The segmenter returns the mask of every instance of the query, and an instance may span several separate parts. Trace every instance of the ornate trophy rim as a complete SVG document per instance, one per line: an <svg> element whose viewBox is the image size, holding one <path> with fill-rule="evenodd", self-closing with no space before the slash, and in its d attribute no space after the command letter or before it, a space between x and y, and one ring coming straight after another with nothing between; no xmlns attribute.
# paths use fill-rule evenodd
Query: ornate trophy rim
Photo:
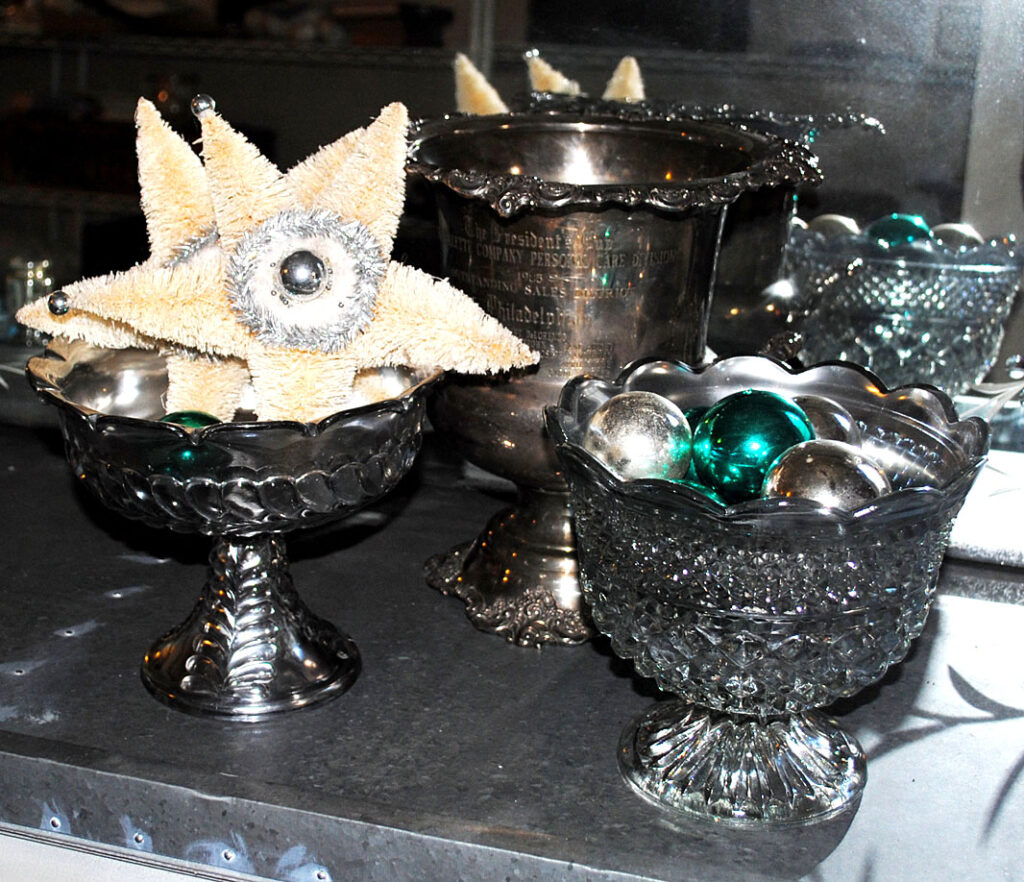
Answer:
<svg viewBox="0 0 1024 882"><path fill-rule="evenodd" d="M564 112L613 112L622 107L637 118L688 119L703 121L712 121L749 126L757 130L778 134L783 131L800 130L802 138L815 131L858 128L884 135L886 131L884 124L874 115L851 108L820 114L783 112L769 109L745 107L729 103L709 104L680 102L663 99L646 99L625 105L621 102L587 96L532 91L525 99L525 109L534 112L557 110Z"/></svg>
<svg viewBox="0 0 1024 882"><path fill-rule="evenodd" d="M557 110L540 112L520 111L492 115L448 114L438 118L420 119L412 124L406 170L461 196L486 202L502 217L512 217L526 210L565 212L580 209L598 209L614 205L630 208L644 207L672 213L683 213L730 204L749 190L820 182L822 177L816 156L804 146L747 125L661 115L644 108L610 103L608 107L597 107L576 112ZM536 176L490 173L458 165L441 166L422 157L424 145L431 139L458 132L543 125L595 128L637 125L658 126L676 131L680 122L686 120L688 131L700 130L705 136L744 142L752 160L745 170L675 183L652 182L576 184L546 180ZM755 158L754 149L764 154Z"/></svg>

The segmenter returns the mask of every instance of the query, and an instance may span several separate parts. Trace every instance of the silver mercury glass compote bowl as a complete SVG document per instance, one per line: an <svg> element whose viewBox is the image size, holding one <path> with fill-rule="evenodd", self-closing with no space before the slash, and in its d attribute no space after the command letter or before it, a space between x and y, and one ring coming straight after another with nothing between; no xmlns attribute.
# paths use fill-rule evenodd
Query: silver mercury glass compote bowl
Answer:
<svg viewBox="0 0 1024 882"><path fill-rule="evenodd" d="M420 445L427 390L440 373L424 376L389 369L387 379L397 390L394 398L340 412L315 423L278 421L221 423L195 430L160 420L167 379L164 358L155 352L98 349L82 343L57 342L28 365L28 379L43 399L57 407L71 470L113 511L155 527L214 536L207 583L187 620L156 641L144 658L141 675L146 686L161 702L190 713L248 720L324 701L345 691L360 673L360 656L351 638L307 609L291 584L283 534L289 530L326 523L354 512L389 492L410 469Z"/></svg>
<svg viewBox="0 0 1024 882"><path fill-rule="evenodd" d="M925 624L953 520L985 459L988 427L977 417L958 422L949 397L929 387L904 387L889 392L873 374L852 365L829 363L793 373L775 360L752 356L728 358L699 371L667 361L646 361L627 369L615 382L580 377L566 385L558 407L548 410L548 424L571 486L584 593L597 627L610 636L614 651L679 699L659 702L625 728L619 747L619 765L627 781L642 795L672 813L742 824L794 824L826 818L856 805L866 779L866 757L857 742L817 709L879 680L889 666L901 660ZM588 415L617 392L641 389L664 395L683 408L705 408L730 393L750 388L766 389L789 397L811 394L842 404L860 424L860 449L886 472L895 491L850 512L799 499L760 499L725 507L686 485L663 480L620 481L580 446Z"/></svg>
<svg viewBox="0 0 1024 882"><path fill-rule="evenodd" d="M464 600L472 624L522 645L576 644L595 634L582 606L566 485L544 427L543 408L555 402L563 383L582 371L609 375L639 356L657 354L699 364L704 357L712 285L725 207L742 194L759 188L788 187L820 177L814 157L804 148L772 136L721 123L663 119L622 104L612 111L585 113L518 113L472 117L455 116L420 123L413 134L409 168L432 183L438 202L444 274L542 356L536 371L501 380L452 378L431 402L433 426L453 440L471 463L516 484L517 502L495 514L477 537L427 561L426 578L433 587Z"/></svg>

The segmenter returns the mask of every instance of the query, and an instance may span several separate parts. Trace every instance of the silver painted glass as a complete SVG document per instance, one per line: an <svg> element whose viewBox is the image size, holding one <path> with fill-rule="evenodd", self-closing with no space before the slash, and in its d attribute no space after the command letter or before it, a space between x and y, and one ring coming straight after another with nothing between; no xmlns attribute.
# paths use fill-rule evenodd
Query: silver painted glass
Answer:
<svg viewBox="0 0 1024 882"><path fill-rule="evenodd" d="M697 371L667 360L640 362L613 382L580 377L566 385L558 406L547 409L548 425L571 488L583 590L597 627L610 636L614 651L679 699L659 703L626 727L618 751L623 776L639 793L671 812L742 824L793 824L826 818L855 805L866 780L866 761L860 746L819 709L880 679L889 666L901 660L925 624L953 519L985 459L989 430L978 418L958 422L948 397L927 388L907 387L889 392L876 378L856 366L832 364L795 372L765 357L734 357ZM821 394L843 405L861 425L860 450L883 468L895 491L847 513L805 500L765 498L725 507L686 485L663 480L620 481L583 449L580 442L589 415L614 393L639 389L661 393L683 408L706 407L730 393L756 387L789 396Z"/></svg>
<svg viewBox="0 0 1024 882"><path fill-rule="evenodd" d="M74 474L114 512L158 528L213 536L208 579L189 618L153 643L142 664L142 680L155 697L178 710L239 720L259 720L271 714L317 703L343 693L357 677L362 663L355 644L344 632L309 611L292 585L283 534L295 529L327 523L357 511L392 490L411 467L421 443L426 394L439 373L423 376L389 369L390 378L406 390L394 398L340 412L315 423L264 421L220 423L197 429L160 421L167 384L165 359L155 352L98 349L82 343L57 342L28 364L28 379L43 399L57 407L68 460Z"/></svg>
<svg viewBox="0 0 1024 882"><path fill-rule="evenodd" d="M581 606L566 486L543 424L543 407L556 401L563 383L581 371L612 375L638 356L657 354L699 363L703 361L714 272L725 208L743 193L819 177L813 156L803 148L777 138L722 123L660 119L643 110L621 106L603 113L524 113L478 117L448 117L421 123L413 135L409 168L433 184L438 202L442 259L446 275L481 306L542 355L537 369L501 379L457 377L445 383L433 401L432 424L456 442L471 462L516 484L517 503L497 513L477 537L431 559L425 568L430 585L463 600L473 624L522 645L575 644L595 633Z"/></svg>
<svg viewBox="0 0 1024 882"><path fill-rule="evenodd" d="M956 396L984 378L997 357L1006 323L1019 288L1024 260L1013 239L1001 239L970 247L953 247L928 239L893 245L874 240L862 233L831 235L794 227L786 254L786 267L797 293L796 298L811 312L804 326L805 342L802 357L809 362L838 358L861 364L897 383L931 383Z"/></svg>

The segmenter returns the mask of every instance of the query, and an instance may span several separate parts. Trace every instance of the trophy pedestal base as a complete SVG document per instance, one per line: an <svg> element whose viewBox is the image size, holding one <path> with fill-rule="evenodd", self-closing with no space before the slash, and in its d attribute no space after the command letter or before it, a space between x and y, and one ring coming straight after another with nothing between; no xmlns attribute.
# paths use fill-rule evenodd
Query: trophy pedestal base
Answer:
<svg viewBox="0 0 1024 882"><path fill-rule="evenodd" d="M428 584L442 593L465 601L469 620L480 630L499 634L519 646L538 646L546 644L577 645L590 639L597 634L584 609L577 574L577 562L567 493L521 489L517 504L494 515L479 536L427 561L424 569Z"/></svg>
<svg viewBox="0 0 1024 882"><path fill-rule="evenodd" d="M141 673L144 684L154 696L172 708L198 715L255 721L280 712L317 704L341 694L354 682L362 666L357 648L348 636L309 611L292 586L284 553L284 540L272 534L252 537L218 538L210 557L210 575L199 601L185 621L153 644L145 657Z"/></svg>

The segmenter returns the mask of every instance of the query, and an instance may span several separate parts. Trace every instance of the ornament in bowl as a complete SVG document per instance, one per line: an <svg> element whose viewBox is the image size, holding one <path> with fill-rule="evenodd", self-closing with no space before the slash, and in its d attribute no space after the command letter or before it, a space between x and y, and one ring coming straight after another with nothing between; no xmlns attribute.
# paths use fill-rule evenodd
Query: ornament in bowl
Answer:
<svg viewBox="0 0 1024 882"><path fill-rule="evenodd" d="M855 365L827 364L796 372L767 357L727 358L698 371L676 362L650 360L637 363L613 381L583 377L570 381L546 419L571 489L583 592L596 625L611 638L613 650L679 699L660 702L626 727L619 746L620 769L636 791L670 812L738 824L800 824L832 816L856 804L865 782L866 760L858 743L819 709L880 679L889 666L901 660L925 624L954 516L984 461L989 431L981 419L958 420L948 397L924 386L888 390L877 378ZM587 428L593 416L622 394L658 394L693 421L693 473L679 481L656 475L623 479L587 447ZM852 419L844 438L833 437L848 415Z"/></svg>
<svg viewBox="0 0 1024 882"><path fill-rule="evenodd" d="M71 468L112 510L155 526L215 536L207 586L189 618L154 644L143 663L142 680L160 700L186 711L248 720L318 702L347 689L359 671L359 655L350 638L305 609L291 585L282 533L334 520L369 504L394 487L411 466L420 444L427 391L444 370L495 371L529 364L536 358L527 347L450 285L389 259L404 199L407 113L401 104L388 105L373 123L328 145L284 175L217 114L210 98L198 96L192 104L203 130L203 162L145 100L137 110L140 187L151 245L151 258L125 272L82 280L20 310L18 320L56 338L45 356L29 362L28 378L43 398L57 406Z"/></svg>

